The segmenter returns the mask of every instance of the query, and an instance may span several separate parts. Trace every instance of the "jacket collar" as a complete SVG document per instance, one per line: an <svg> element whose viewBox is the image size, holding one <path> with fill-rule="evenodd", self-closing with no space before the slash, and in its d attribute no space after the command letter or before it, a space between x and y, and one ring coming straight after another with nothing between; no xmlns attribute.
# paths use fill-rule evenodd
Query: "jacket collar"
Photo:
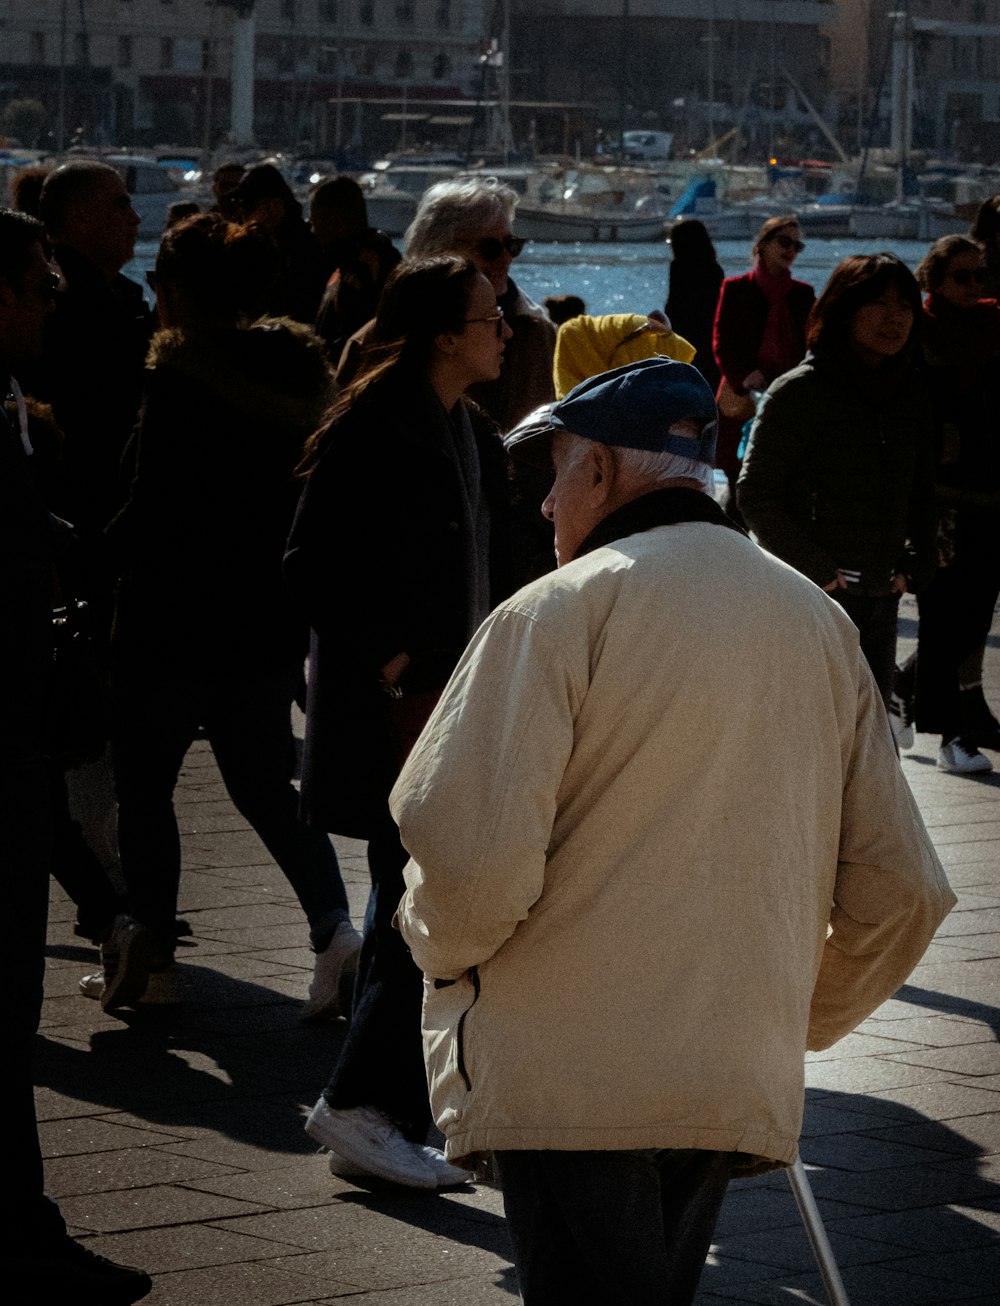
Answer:
<svg viewBox="0 0 1000 1306"><path fill-rule="evenodd" d="M618 508L606 517L588 534L575 553L575 559L623 538L661 526L695 521L706 522L726 527L748 538L747 533L728 518L716 502L704 492L685 487L667 487L646 494Z"/></svg>

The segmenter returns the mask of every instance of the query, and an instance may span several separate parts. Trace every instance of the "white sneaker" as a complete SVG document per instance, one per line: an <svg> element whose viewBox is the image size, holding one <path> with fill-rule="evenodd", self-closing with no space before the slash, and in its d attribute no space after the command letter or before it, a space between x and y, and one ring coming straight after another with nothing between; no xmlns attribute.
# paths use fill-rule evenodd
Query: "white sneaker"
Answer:
<svg viewBox="0 0 1000 1306"><path fill-rule="evenodd" d="M424 1156L436 1174L438 1187L447 1187L475 1182L473 1173L452 1164L446 1160L444 1152L439 1149L429 1145L420 1145L417 1150Z"/></svg>
<svg viewBox="0 0 1000 1306"><path fill-rule="evenodd" d="M178 1005L183 1002L183 981L179 966L174 963L159 971L151 971L145 989L140 998L128 1005ZM102 1000L105 987L105 972L100 970L80 978L79 988L82 995L95 1000Z"/></svg>
<svg viewBox="0 0 1000 1306"><path fill-rule="evenodd" d="M913 721L913 700L906 698L894 690L890 696L888 709L889 721L898 749L902 750L912 748L915 741Z"/></svg>
<svg viewBox="0 0 1000 1306"><path fill-rule="evenodd" d="M350 997L362 942L362 937L348 919L338 924L326 948L317 953L308 998L299 1017L303 1020L334 1019L348 1015L350 1010Z"/></svg>
<svg viewBox="0 0 1000 1306"><path fill-rule="evenodd" d="M373 1177L416 1189L433 1190L439 1186L438 1174L419 1146L408 1141L394 1123L384 1112L372 1107L332 1109L322 1095L307 1119L305 1129L308 1135L331 1151L330 1165L332 1172L349 1178L357 1176Z"/></svg>
<svg viewBox="0 0 1000 1306"><path fill-rule="evenodd" d="M940 748L936 766L947 773L966 774L987 773L993 770L993 763L986 757L971 742L955 736L951 741Z"/></svg>

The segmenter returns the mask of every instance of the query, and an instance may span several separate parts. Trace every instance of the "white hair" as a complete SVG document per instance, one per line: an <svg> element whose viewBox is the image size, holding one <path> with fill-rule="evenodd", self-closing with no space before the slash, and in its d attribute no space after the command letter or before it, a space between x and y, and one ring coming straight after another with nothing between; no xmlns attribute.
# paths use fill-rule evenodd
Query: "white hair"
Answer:
<svg viewBox="0 0 1000 1306"><path fill-rule="evenodd" d="M452 252L465 246L493 226L512 223L518 198L516 191L492 177L446 180L435 184L424 193L413 220L404 237L406 254L411 259Z"/></svg>
<svg viewBox="0 0 1000 1306"><path fill-rule="evenodd" d="M706 494L712 495L714 482L714 469L710 464L671 452L659 452L613 446L617 467L631 477L649 482L655 485L676 479L695 480ZM568 456L568 465L573 468L586 456L588 445L595 443L575 435Z"/></svg>

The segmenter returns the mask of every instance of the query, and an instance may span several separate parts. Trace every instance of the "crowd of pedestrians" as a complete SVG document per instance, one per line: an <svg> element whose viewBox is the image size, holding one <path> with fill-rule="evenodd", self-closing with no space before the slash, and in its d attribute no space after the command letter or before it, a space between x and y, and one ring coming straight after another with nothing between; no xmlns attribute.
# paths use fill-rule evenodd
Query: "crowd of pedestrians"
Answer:
<svg viewBox="0 0 1000 1306"><path fill-rule="evenodd" d="M24 1135L13 1184L27 1196L14 1240L59 1293L95 1285L101 1301L136 1301L150 1289L147 1275L94 1258L71 1240L44 1191L30 1096L30 1048L40 1006L47 875L56 874L78 906L78 931L101 946L101 966L80 987L107 1010L183 999L183 975L174 961L182 847L171 795L191 740L207 737L229 794L284 873L301 905L316 963L303 1018L350 1021L341 1051L305 1127L330 1153L331 1170L430 1190L468 1181L471 1172L427 1142L431 1116L421 1039L422 975L397 920L408 853L390 809L390 791L476 631L498 603L555 567L550 460L509 458L501 437L519 444L549 430L553 401L578 395L593 376L671 364L699 405L699 430L673 429L671 474L692 490L711 490L711 458L730 480L730 521L828 592L854 622L900 746L912 741L912 725L941 733L940 767L964 773L992 769L981 749L1000 747L1000 726L982 695L982 654L1000 584L991 535L1000 517L1000 456L988 417L988 382L1000 345L1000 307L992 296L997 236L945 238L913 274L890 254L846 258L819 297L791 272L804 240L794 216L768 219L756 239L749 273L725 280L701 223L675 225L666 311L591 317L574 295L535 305L510 275L525 242L515 234L517 194L494 179L443 181L424 194L400 254L368 221L362 192L351 178L328 179L314 190L308 216L274 165L219 167L208 212L172 213L151 275L156 311L122 270L132 257L139 221L120 175L107 164L66 162L22 190L25 213L0 211L0 366L5 602L19 633L3 640L2 839L21 863L24 896L15 1059ZM362 935L354 928L330 833L367 840L371 892ZM910 590L921 605L918 651L904 668L895 668L897 600ZM307 712L300 795L294 786L293 701ZM717 391L720 431L705 417ZM686 507L680 520L716 521Z"/></svg>

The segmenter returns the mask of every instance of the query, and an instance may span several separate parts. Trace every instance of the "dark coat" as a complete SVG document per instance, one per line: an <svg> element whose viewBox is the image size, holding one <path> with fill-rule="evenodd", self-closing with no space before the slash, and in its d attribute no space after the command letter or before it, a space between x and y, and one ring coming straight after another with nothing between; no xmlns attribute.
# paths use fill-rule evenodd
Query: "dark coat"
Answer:
<svg viewBox="0 0 1000 1306"><path fill-rule="evenodd" d="M758 353L764 334L770 307L767 297L748 274L723 280L716 311L713 332L713 346L715 359L723 375L739 394L746 393L742 385L743 379L759 367ZM796 366L806 354L805 327L815 296L813 288L805 282L792 279L787 300L801 339L801 348L797 357L788 361L788 368ZM764 374L768 385L777 376Z"/></svg>
<svg viewBox="0 0 1000 1306"><path fill-rule="evenodd" d="M332 394L332 378L320 340L300 324L265 319L246 330L161 331L151 347L142 417L128 459L134 469L128 501L106 532L119 579L113 650L119 673L140 673L153 663L176 674L225 673L284 666L305 654L306 627L290 603L281 576L282 555L299 491L293 474L306 438L320 422Z"/></svg>
<svg viewBox="0 0 1000 1306"><path fill-rule="evenodd" d="M62 274L54 310L47 321L43 357L20 377L23 390L49 403L66 440L59 479L50 507L80 530L84 537L95 536L108 522L124 501L119 461L134 428L141 401L144 363L154 322L139 285L120 274L110 286L95 266L74 250L57 246L55 252Z"/></svg>
<svg viewBox="0 0 1000 1306"><path fill-rule="evenodd" d="M348 339L375 315L382 289L390 273L401 259L399 252L384 233L374 228L369 229L336 243L329 256L333 265L316 318L316 331L326 343L328 355L335 366L338 362Z"/></svg>
<svg viewBox="0 0 1000 1306"><path fill-rule="evenodd" d="M725 275L718 263L679 258L673 258L669 270L669 288L665 311L675 331L695 346L696 354L693 363L715 390L719 386L720 374L713 353L713 327L720 289Z"/></svg>
<svg viewBox="0 0 1000 1306"><path fill-rule="evenodd" d="M931 416L928 394L914 368L902 358L874 374L847 350L810 355L800 366L782 376L769 390L755 420L737 488L739 509L763 546L823 587L836 579L838 568L861 573L860 593L888 595L892 574L902 572L916 591L933 576L936 563Z"/></svg>
<svg viewBox="0 0 1000 1306"><path fill-rule="evenodd" d="M463 529L463 498L444 408L425 380L396 377L361 398L330 430L326 446L302 493L285 560L285 578L312 627L305 748L302 773L302 815L309 823L343 835L367 839L374 824L385 824L387 796L399 767L386 727L386 698L379 669L401 651L410 655L410 667L399 683L405 695L434 693L444 686L469 639L466 574L473 543ZM502 448L490 420L472 407L483 493L489 508L491 602L508 593L505 465Z"/></svg>

